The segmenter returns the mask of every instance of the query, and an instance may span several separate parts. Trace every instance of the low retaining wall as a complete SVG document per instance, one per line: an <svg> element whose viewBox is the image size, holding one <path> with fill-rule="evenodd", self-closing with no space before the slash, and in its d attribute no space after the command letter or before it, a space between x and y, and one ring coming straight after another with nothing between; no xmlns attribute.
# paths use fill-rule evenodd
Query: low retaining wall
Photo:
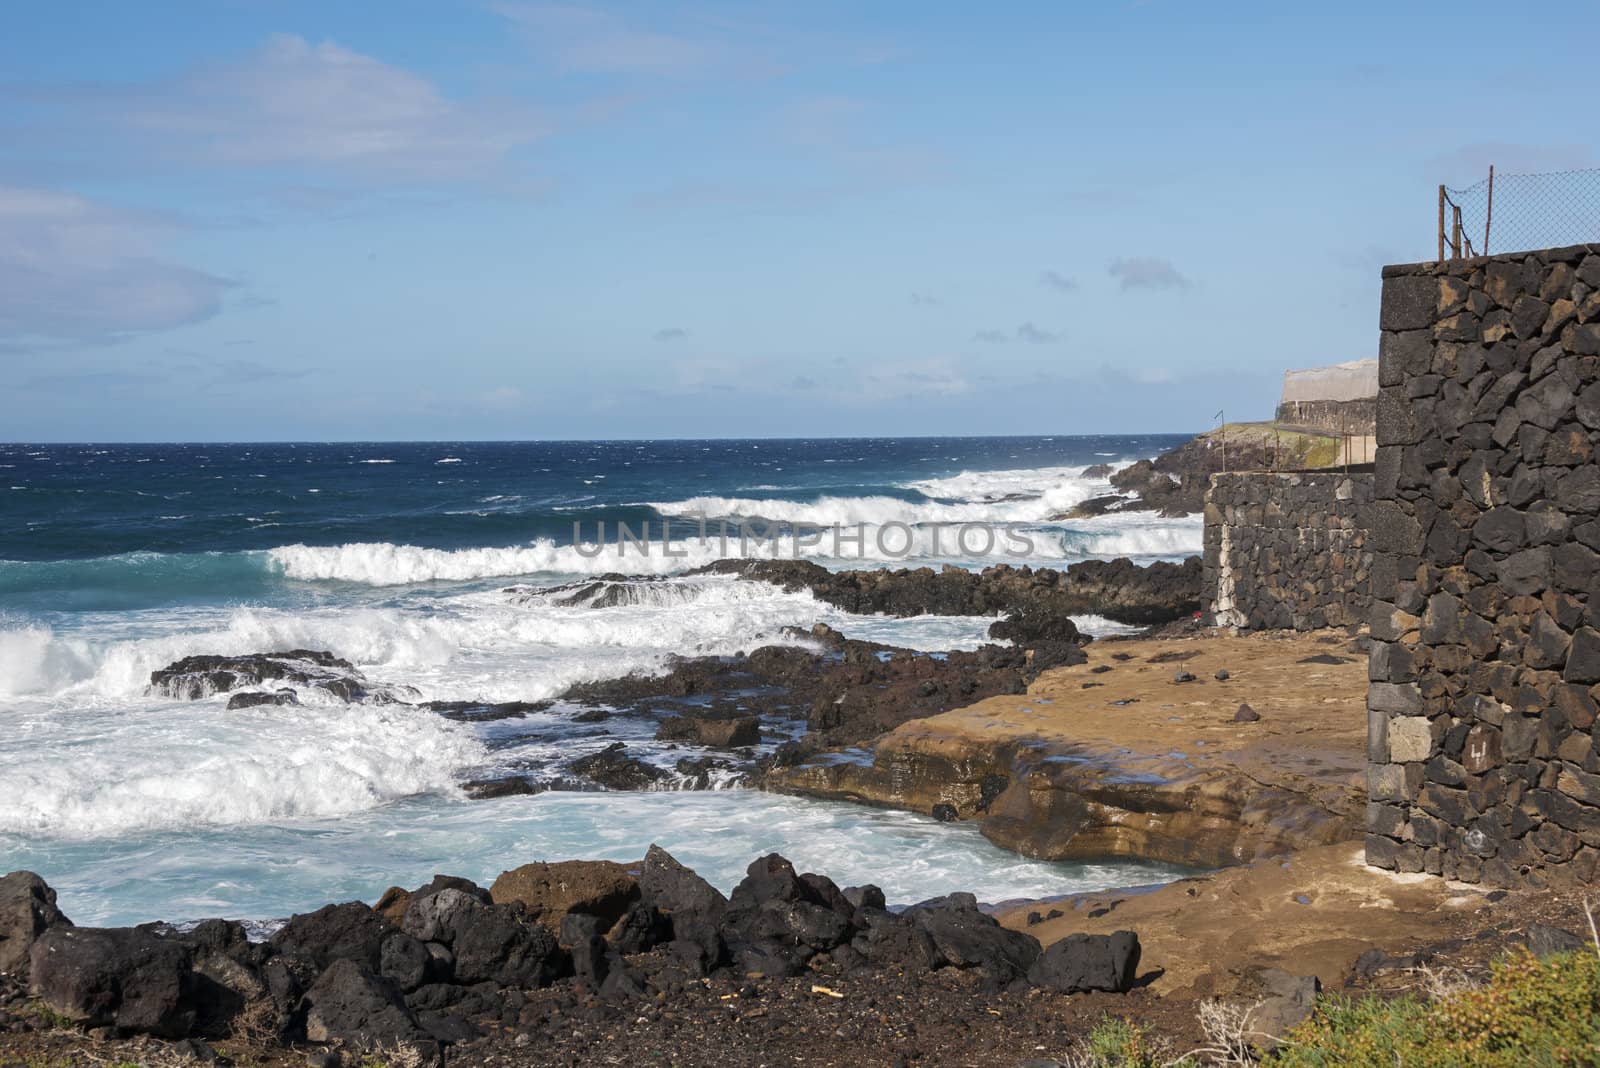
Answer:
<svg viewBox="0 0 1600 1068"><path fill-rule="evenodd" d="M1251 472L1215 475L1206 494L1202 602L1212 625L1252 629L1311 629L1358 624L1366 619L1370 607L1371 553L1368 547L1365 513L1373 498L1372 474Z"/></svg>

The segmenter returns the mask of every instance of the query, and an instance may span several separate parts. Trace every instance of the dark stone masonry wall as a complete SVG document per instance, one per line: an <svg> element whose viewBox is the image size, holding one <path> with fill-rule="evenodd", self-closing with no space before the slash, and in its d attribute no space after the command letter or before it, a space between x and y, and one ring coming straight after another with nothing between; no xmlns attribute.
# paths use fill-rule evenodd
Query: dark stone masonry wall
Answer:
<svg viewBox="0 0 1600 1068"><path fill-rule="evenodd" d="M1600 853L1600 684L1600 287L1600 245L1471 260L1385 268L1382 297L1376 497L1370 516L1374 559L1370 657L1368 863L1497 885L1595 880Z"/></svg>
<svg viewBox="0 0 1600 1068"><path fill-rule="evenodd" d="M1311 629L1359 624L1368 617L1371 557L1363 513L1373 500L1373 478L1371 474L1246 472L1214 475L1206 495L1202 587L1202 602L1212 625L1253 629Z"/></svg>
<svg viewBox="0 0 1600 1068"><path fill-rule="evenodd" d="M1376 409L1376 397L1348 401L1320 400L1287 401L1280 403L1275 412L1275 422L1309 427L1337 434L1367 435L1373 432Z"/></svg>

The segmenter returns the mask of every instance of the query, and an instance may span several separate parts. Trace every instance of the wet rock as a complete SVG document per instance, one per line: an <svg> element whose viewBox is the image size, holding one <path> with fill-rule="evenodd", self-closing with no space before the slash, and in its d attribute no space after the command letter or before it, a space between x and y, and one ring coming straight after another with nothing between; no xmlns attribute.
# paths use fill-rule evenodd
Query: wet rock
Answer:
<svg viewBox="0 0 1600 1068"><path fill-rule="evenodd" d="M180 699L195 700L216 694L261 685L266 682L280 682L304 688L317 688L349 702L366 696L366 680L352 664L326 651L296 650L229 657L206 655L186 657L152 673L149 686L156 693Z"/></svg>
<svg viewBox="0 0 1600 1068"><path fill-rule="evenodd" d="M1029 983L1063 993L1094 991L1121 993L1131 989L1135 982L1141 950L1137 934L1124 930L1108 935L1074 934L1054 943L1040 954L1028 973Z"/></svg>
<svg viewBox="0 0 1600 1068"><path fill-rule="evenodd" d="M686 716L675 716L662 720L656 734L656 740L686 742L713 748L740 748L758 745L760 741L760 720L754 716L730 718L705 718Z"/></svg>
<svg viewBox="0 0 1600 1068"><path fill-rule="evenodd" d="M0 973L24 981L28 978L30 951L35 941L49 929L58 926L72 926L71 921L56 907L56 893L37 875L28 871L14 871L0 878Z"/></svg>
<svg viewBox="0 0 1600 1068"><path fill-rule="evenodd" d="M622 865L606 861L566 861L551 863L530 863L502 873L490 887L490 899L497 904L520 903L530 918L540 922L553 931L559 931L564 917L573 912L598 916L609 926L623 916L641 895L636 876Z"/></svg>
<svg viewBox="0 0 1600 1068"><path fill-rule="evenodd" d="M933 805L931 816L941 822L955 822L959 817L959 813L955 806L948 803L943 802Z"/></svg>
<svg viewBox="0 0 1600 1068"><path fill-rule="evenodd" d="M819 599L853 613L910 616L926 614L989 615L1004 613L1013 619L1060 620L1072 615L1095 613L1122 623L1145 625L1179 619L1200 609L1201 566L1198 557L1180 564L1161 562L1142 567L1125 558L1108 561L1085 561L1060 570L1001 564L976 572L953 567L832 572L807 560L722 560L690 573L731 573L747 579L767 582L788 590L808 589Z"/></svg>
<svg viewBox="0 0 1600 1068"><path fill-rule="evenodd" d="M429 701L420 706L447 719L464 722L487 722L522 717L549 709L553 705L551 701L528 702L518 701L491 703L468 701Z"/></svg>
<svg viewBox="0 0 1600 1068"><path fill-rule="evenodd" d="M282 688L272 691L245 691L232 694L225 707L230 711L265 706L299 705L299 700L295 690L288 688Z"/></svg>
<svg viewBox="0 0 1600 1068"><path fill-rule="evenodd" d="M534 780L528 777L512 775L500 778L467 780L461 784L462 791L469 797L475 800L485 800L515 796L529 796L539 794L555 787L550 783Z"/></svg>
<svg viewBox="0 0 1600 1068"><path fill-rule="evenodd" d="M573 771L610 790L642 790L661 780L666 775L662 770L628 755L626 744L619 742L610 745L600 752L573 761L571 767Z"/></svg>
<svg viewBox="0 0 1600 1068"><path fill-rule="evenodd" d="M50 1010L89 1026L108 1026L171 1038L187 1036L198 1014L197 991L191 972L192 950L180 941L138 928L103 929L54 926L42 933L30 950L31 990Z"/></svg>
<svg viewBox="0 0 1600 1068"><path fill-rule="evenodd" d="M1261 719L1261 715L1252 708L1248 703L1241 703L1238 709L1232 718L1234 722L1243 723L1256 722Z"/></svg>

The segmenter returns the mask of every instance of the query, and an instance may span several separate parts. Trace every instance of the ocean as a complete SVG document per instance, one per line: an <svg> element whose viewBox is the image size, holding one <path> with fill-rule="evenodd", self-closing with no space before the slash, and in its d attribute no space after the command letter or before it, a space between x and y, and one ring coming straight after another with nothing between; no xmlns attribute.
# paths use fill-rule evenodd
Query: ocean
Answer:
<svg viewBox="0 0 1600 1068"><path fill-rule="evenodd" d="M494 722L458 722L409 705L345 704L334 699L227 711L225 695L183 701L149 692L150 672L184 656L317 648L351 660L373 681L411 688L419 700L540 701L580 682L660 669L673 654L730 655L783 640L784 629L825 622L846 634L928 651L976 648L990 618L853 616L799 593L719 575L684 574L733 550L703 529L757 520L778 537L751 545L752 555L805 555L829 567L1070 563L1091 557L1180 558L1200 551L1200 519L1133 514L1061 520L1073 504L1110 489L1084 469L1152 456L1185 440L1181 435L1128 437L203 445L0 445L0 870L33 869L59 890L64 911L82 924L226 917L262 921L450 873L484 880L526 861L574 858L635 859L657 841L726 890L755 856L774 850L841 883L875 881L900 904L963 888L991 902L1151 881L1171 873L1140 863L1072 864L1029 861L991 846L971 824L941 825L924 816L726 788L709 791L563 792L469 801L459 784L514 768L549 772L616 741L666 768L684 753L654 743L649 725L615 718L601 735L563 706ZM555 605L539 591L592 575L653 575L626 603L601 609ZM1012 559L1005 542L957 541L953 525L997 521L1025 534L1033 554ZM856 533L844 546L804 525ZM1086 617L1089 633L1117 633L1117 624ZM651 548L618 542L619 524ZM772 739L800 726L770 723Z"/></svg>

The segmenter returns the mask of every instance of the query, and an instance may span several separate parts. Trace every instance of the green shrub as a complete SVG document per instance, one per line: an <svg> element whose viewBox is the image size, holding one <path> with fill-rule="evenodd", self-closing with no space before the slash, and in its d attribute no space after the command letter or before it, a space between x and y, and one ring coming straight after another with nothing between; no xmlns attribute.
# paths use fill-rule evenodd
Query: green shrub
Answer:
<svg viewBox="0 0 1600 1068"><path fill-rule="evenodd" d="M1088 1068L1155 1068L1166 1063L1166 1058L1159 1056L1158 1047L1143 1027L1128 1020L1104 1015L1084 1042L1082 1051L1073 1063Z"/></svg>
<svg viewBox="0 0 1600 1068"><path fill-rule="evenodd" d="M1600 958L1588 951L1537 958L1523 951L1495 963L1486 985L1428 1003L1412 998L1322 998L1312 1019L1289 1032L1277 1062L1288 1068L1397 1068L1504 1068L1600 1064Z"/></svg>

